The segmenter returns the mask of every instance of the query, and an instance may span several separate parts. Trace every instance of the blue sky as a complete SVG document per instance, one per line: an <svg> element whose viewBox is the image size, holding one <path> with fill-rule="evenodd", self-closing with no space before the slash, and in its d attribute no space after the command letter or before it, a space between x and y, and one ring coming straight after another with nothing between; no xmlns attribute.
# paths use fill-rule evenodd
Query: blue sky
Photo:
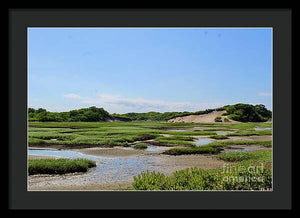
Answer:
<svg viewBox="0 0 300 218"><path fill-rule="evenodd" d="M111 113L141 112L156 111L162 112L169 111L194 111L218 107L229 104L241 103L264 104L267 108L272 109L272 28L267 28L28 28L28 106L35 108L45 108L50 111L67 111L80 108L93 106L102 107Z"/></svg>

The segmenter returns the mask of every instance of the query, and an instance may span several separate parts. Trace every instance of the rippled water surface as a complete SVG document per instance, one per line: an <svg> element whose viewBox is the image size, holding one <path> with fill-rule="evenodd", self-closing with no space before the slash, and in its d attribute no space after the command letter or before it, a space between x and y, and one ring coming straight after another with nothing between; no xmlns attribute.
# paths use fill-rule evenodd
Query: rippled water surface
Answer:
<svg viewBox="0 0 300 218"><path fill-rule="evenodd" d="M109 183L113 180L125 180L131 178L136 175L142 172L155 170L155 165L153 156L148 155L144 155L129 157L102 157L90 155L83 154L79 152L62 150L43 149L41 150L29 149L28 152L29 155L52 156L66 158L85 158L93 160L97 162L97 167L90 171L89 171L81 176L90 180L105 182ZM149 149L155 149L151 147L150 147Z"/></svg>

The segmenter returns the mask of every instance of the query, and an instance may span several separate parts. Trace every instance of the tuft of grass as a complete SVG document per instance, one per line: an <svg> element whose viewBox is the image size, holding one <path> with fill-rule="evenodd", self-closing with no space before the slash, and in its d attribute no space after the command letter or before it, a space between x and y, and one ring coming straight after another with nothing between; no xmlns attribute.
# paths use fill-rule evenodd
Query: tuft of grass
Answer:
<svg viewBox="0 0 300 218"><path fill-rule="evenodd" d="M228 139L228 137L224 135L212 135L214 136L210 136L210 138L219 140L224 139Z"/></svg>
<svg viewBox="0 0 300 218"><path fill-rule="evenodd" d="M219 152L219 149L208 146L199 146L201 147L187 148L173 148L168 150L164 152L163 153L163 154L172 155L181 155L198 154L215 154Z"/></svg>
<svg viewBox="0 0 300 218"><path fill-rule="evenodd" d="M219 116L215 118L215 122L222 122L222 118Z"/></svg>
<svg viewBox="0 0 300 218"><path fill-rule="evenodd" d="M159 138L154 140L159 143L160 143L160 146L181 146L190 147L194 147L196 146L195 143L188 141L179 140L175 140L163 139Z"/></svg>
<svg viewBox="0 0 300 218"><path fill-rule="evenodd" d="M207 146L216 147L224 147L232 145L261 145L267 147L271 147L272 145L272 141L217 141L219 142L214 142L207 144Z"/></svg>
<svg viewBox="0 0 300 218"><path fill-rule="evenodd" d="M134 145L134 148L137 149L147 149L148 148L148 144L144 143L138 143Z"/></svg>
<svg viewBox="0 0 300 218"><path fill-rule="evenodd" d="M28 171L29 175L40 174L61 174L77 172L86 172L88 168L95 167L96 165L95 161L94 161L87 159L32 159L34 160L29 160L28 165Z"/></svg>

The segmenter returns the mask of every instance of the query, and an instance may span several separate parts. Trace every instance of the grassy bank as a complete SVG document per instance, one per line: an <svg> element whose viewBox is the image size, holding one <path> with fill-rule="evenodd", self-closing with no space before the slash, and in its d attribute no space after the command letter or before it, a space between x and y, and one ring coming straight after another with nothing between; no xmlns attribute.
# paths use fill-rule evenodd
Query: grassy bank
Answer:
<svg viewBox="0 0 300 218"><path fill-rule="evenodd" d="M79 172L85 172L89 169L88 168L94 167L97 165L94 161L86 159L34 159L28 161L28 171L29 175L40 174L61 174Z"/></svg>

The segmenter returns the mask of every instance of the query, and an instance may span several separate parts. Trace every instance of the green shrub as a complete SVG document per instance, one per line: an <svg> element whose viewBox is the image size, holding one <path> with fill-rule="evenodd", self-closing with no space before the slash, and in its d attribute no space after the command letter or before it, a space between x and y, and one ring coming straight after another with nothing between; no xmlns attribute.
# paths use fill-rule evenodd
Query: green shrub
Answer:
<svg viewBox="0 0 300 218"><path fill-rule="evenodd" d="M224 118L224 122L229 122L231 121L227 118Z"/></svg>
<svg viewBox="0 0 300 218"><path fill-rule="evenodd" d="M222 122L222 118L220 117L216 117L215 120L215 122Z"/></svg>
<svg viewBox="0 0 300 218"><path fill-rule="evenodd" d="M209 170L194 168L184 170L176 171L172 176L168 177L161 173L151 172L142 173L134 177L134 181L132 185L135 190L267 190L272 188L272 175L270 167L261 167L261 165L252 166L246 165L238 165L234 168L239 170L225 170L220 168L216 170Z"/></svg>

